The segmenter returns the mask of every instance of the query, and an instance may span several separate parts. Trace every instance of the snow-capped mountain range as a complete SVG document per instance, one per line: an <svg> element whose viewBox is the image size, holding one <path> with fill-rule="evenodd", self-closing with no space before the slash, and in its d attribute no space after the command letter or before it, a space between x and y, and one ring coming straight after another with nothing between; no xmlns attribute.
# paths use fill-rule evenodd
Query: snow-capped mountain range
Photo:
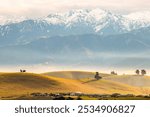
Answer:
<svg viewBox="0 0 150 117"><path fill-rule="evenodd" d="M35 19L23 18L25 17L17 18L10 18L0 17L0 56L0 64L6 65L15 64L38 64L42 63L57 64L61 63L71 65L73 62L76 63L88 65L90 63L95 66L97 64L106 66L106 64L109 66L135 66L145 67L150 66L149 60L150 58L150 38L150 12L139 12L133 13L126 15L121 15L100 9L86 10L78 9L80 10L72 10L68 12L62 13L52 13L46 17L39 18Z"/></svg>
<svg viewBox="0 0 150 117"><path fill-rule="evenodd" d="M111 26L114 26L114 29L119 29L119 28L123 31L130 31L136 29L138 29L142 27L146 27L150 25L150 12L146 11L144 12L140 12L132 13L127 15L123 15L117 14L107 11L99 9L95 9L93 10L74 10L64 13L51 14L43 20L46 20L48 23L53 24L63 24L67 26L65 27L72 27L79 23L84 23L91 26L95 32L101 32L103 29L104 28Z"/></svg>
<svg viewBox="0 0 150 117"><path fill-rule="evenodd" d="M39 18L35 19L31 19L23 17L18 18L16 17L7 18L5 17L0 17L0 38L1 42L0 46L4 45L19 44L24 44L29 43L35 39L51 37L56 36L80 35L87 34L96 34L105 36L110 35L114 35L126 33L142 28L150 26L150 12L134 13L126 15L121 15L113 13L109 11L98 9L86 10L88 9L80 9L76 10L72 10L64 13L52 13L46 17Z"/></svg>
<svg viewBox="0 0 150 117"><path fill-rule="evenodd" d="M33 20L38 23L43 22L43 23L47 23L53 25L65 25L67 29L68 28L75 27L76 25L84 23L86 25L88 25L92 27L95 32L98 32L102 30L103 28L108 26L109 25L115 26L115 24L119 26L120 26L121 29L125 31L129 31L135 29L142 28L140 27L145 27L150 25L150 11L140 12L131 13L127 15L122 15L113 13L109 11L98 9L94 9L90 10L86 9L80 9L76 10L72 10L67 12L61 13L52 13L46 17L43 18L31 19L23 17L16 17L18 16L12 17L8 17L0 16L0 26L7 25L14 23L19 23L28 20Z"/></svg>

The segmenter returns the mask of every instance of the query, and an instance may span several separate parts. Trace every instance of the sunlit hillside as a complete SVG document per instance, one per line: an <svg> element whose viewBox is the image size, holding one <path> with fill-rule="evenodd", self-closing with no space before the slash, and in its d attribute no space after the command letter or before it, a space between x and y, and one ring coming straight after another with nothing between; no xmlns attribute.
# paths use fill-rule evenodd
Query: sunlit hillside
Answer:
<svg viewBox="0 0 150 117"><path fill-rule="evenodd" d="M134 75L115 75L113 76L109 76L104 78L104 79L109 80L116 82L118 82L126 84L133 86L142 87L150 87L150 77L148 76Z"/></svg>
<svg viewBox="0 0 150 117"><path fill-rule="evenodd" d="M89 78L94 78L95 72L91 72L79 71L58 71L56 72L48 72L43 74L45 75L57 77L64 78L76 79ZM106 74L100 73L100 74L102 77L111 76L110 74Z"/></svg>
<svg viewBox="0 0 150 117"><path fill-rule="evenodd" d="M79 77L77 79L61 78L50 76L43 75L39 74L27 73L0 73L0 97L11 96L15 96L24 94L28 94L36 92L47 93L55 93L66 92L64 93L71 92L80 92L88 94L110 94L114 93L127 94L148 94L150 93L150 89L146 88L142 88L130 86L129 85L117 82L111 81L104 79L100 80L96 80L92 77L78 79Z"/></svg>

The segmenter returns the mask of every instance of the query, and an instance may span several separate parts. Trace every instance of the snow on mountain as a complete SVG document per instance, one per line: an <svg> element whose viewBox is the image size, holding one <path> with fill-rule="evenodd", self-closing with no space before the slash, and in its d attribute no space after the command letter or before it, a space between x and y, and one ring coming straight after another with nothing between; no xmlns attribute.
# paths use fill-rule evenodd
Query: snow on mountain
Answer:
<svg viewBox="0 0 150 117"><path fill-rule="evenodd" d="M142 22L142 21L145 22L150 22L150 11L142 11L144 12L139 12L131 13L127 15L124 15L125 17L131 20Z"/></svg>
<svg viewBox="0 0 150 117"><path fill-rule="evenodd" d="M72 10L68 12L62 13L51 14L47 17L45 19L48 23L53 24L62 24L67 26L65 27L70 27L70 28L77 25L84 24L88 26L88 25L92 27L95 31L96 32L98 32L106 26L107 26L112 24L117 25L115 24L122 25L122 21L121 20L123 19L121 15L117 15L104 10L98 9L89 10L83 9L85 10L81 9L78 9L80 10Z"/></svg>
<svg viewBox="0 0 150 117"><path fill-rule="evenodd" d="M117 14L112 12L100 9L94 9L90 10L86 9L79 9L77 10L72 10L67 12L61 13L52 13L46 17L39 18L35 19L30 19L23 17L6 17L0 16L0 39L1 41L0 46L4 45L17 44L25 44L40 38L44 38L56 36L62 36L77 35L94 34L106 36L111 35L116 35L131 32L131 31L141 29L141 28L150 26L150 12L141 12L124 15Z"/></svg>
<svg viewBox="0 0 150 117"><path fill-rule="evenodd" d="M83 25L93 29L93 31L103 33L104 33L108 28L110 32L111 28L113 30L119 31L121 33L137 29L144 27L150 26L150 13L149 11L143 12L137 12L126 15L122 15L113 13L108 11L97 8L98 9L87 10L89 9L84 9L72 10L67 12L61 13L52 13L46 17L37 19L33 19L36 20L37 23L44 22L45 24L56 25L62 25L66 27L67 28L71 28L69 29ZM28 19L24 17L8 17L0 16L0 25L5 25L13 23L19 23Z"/></svg>
<svg viewBox="0 0 150 117"><path fill-rule="evenodd" d="M125 18L128 19L129 23L129 25L132 25L135 29L139 28L146 27L150 26L150 11L142 11L144 12L139 12L131 13L127 15L124 15Z"/></svg>
<svg viewBox="0 0 150 117"><path fill-rule="evenodd" d="M137 29L141 29L139 28L150 26L150 13L149 11L145 12L139 12L133 13L126 15L122 15L109 12L109 11L98 9L89 10L85 9L80 9L78 10L72 10L68 12L62 13L51 14L43 20L44 20L51 24L57 25L57 24L61 25L62 24L66 26L67 27L72 27L78 24L84 23L85 25L89 25L93 28L95 32L99 32L104 29L110 27L115 29L113 30L116 30L120 32L125 32Z"/></svg>
<svg viewBox="0 0 150 117"><path fill-rule="evenodd" d="M0 16L0 25L5 25L9 24L23 22L21 21L27 20L27 18L22 16L21 17L13 16Z"/></svg>
<svg viewBox="0 0 150 117"><path fill-rule="evenodd" d="M46 61L52 61L48 58L54 58L54 62L59 63L68 63L68 58L70 58L70 63L76 62L78 63L83 61L83 65L86 60L86 64L91 63L95 65L104 63L108 63L110 67L110 65L123 65L127 66L134 65L141 65L141 61L147 61L144 62L145 66L149 65L149 58L146 56L149 55L149 51L150 39L149 41L150 33L150 17L149 12L143 13L134 13L126 15L121 15L117 14L107 11L99 9L88 10L84 9L80 9L78 10L72 10L68 12L62 13L52 13L46 17L35 19L28 19L21 17L12 18L0 17L0 56L0 63L3 64L10 63L14 63L9 59L15 60L14 64L22 63L24 64L29 63L29 64L45 62ZM120 54L120 56L114 59L115 54ZM132 54L136 54L135 58L131 57ZM91 54L94 59L90 58ZM109 63L109 61L113 61L113 63ZM106 54L104 57L104 52ZM105 57L109 55L109 57ZM126 57L125 59L124 54Z"/></svg>

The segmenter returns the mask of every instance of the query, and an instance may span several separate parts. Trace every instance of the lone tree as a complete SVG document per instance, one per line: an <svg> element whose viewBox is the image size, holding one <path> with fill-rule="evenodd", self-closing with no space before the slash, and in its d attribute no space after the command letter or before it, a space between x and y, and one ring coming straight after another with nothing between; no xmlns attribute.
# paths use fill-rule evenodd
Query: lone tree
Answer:
<svg viewBox="0 0 150 117"><path fill-rule="evenodd" d="M96 72L95 77L96 80L98 80L102 78L99 74L99 72Z"/></svg>
<svg viewBox="0 0 150 117"><path fill-rule="evenodd" d="M140 70L137 69L135 72L138 76L140 74Z"/></svg>
<svg viewBox="0 0 150 117"><path fill-rule="evenodd" d="M141 75L145 75L146 74L146 70L142 69L144 70L141 70Z"/></svg>

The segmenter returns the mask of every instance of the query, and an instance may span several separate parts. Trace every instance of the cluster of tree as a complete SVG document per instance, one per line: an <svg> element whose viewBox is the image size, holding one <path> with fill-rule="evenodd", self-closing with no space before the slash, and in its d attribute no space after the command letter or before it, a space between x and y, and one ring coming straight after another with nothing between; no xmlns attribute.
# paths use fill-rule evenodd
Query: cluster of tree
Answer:
<svg viewBox="0 0 150 117"><path fill-rule="evenodd" d="M117 75L117 73L113 71L111 71L112 76L113 75Z"/></svg>
<svg viewBox="0 0 150 117"><path fill-rule="evenodd" d="M20 72L26 72L26 70L24 70L20 69Z"/></svg>
<svg viewBox="0 0 150 117"><path fill-rule="evenodd" d="M137 75L141 75L139 74L144 75L146 74L146 70L142 69L142 70L137 69L135 72Z"/></svg>

